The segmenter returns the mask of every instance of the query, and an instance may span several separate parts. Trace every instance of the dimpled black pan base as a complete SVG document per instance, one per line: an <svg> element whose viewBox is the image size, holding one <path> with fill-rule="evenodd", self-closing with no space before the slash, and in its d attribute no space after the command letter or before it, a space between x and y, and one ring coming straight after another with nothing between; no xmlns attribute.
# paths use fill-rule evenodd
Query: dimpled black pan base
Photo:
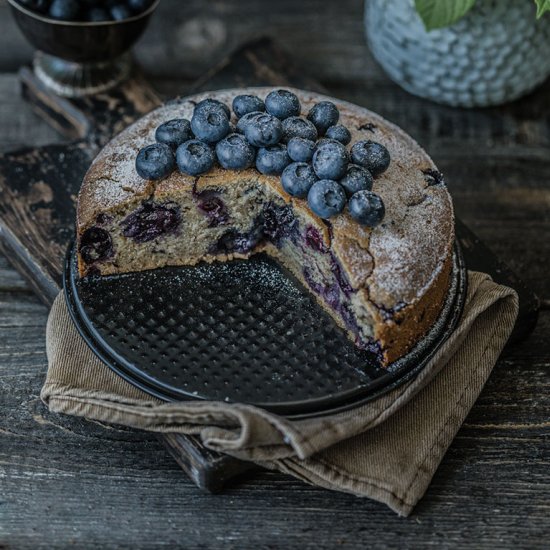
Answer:
<svg viewBox="0 0 550 550"><path fill-rule="evenodd" d="M80 279L77 273L75 247L69 249L65 266L64 289L69 310L79 332L92 350L103 362L126 380L150 394L164 400L217 400L252 404L282 415L294 417L318 416L354 407L373 399L405 382L420 371L457 325L466 296L466 271L458 245L455 249L452 284L446 304L438 322L412 352L385 369L381 367L375 354L358 350L300 282L276 262L261 253L246 261L238 260L226 263L203 264L193 267L170 267L137 273Z"/></svg>

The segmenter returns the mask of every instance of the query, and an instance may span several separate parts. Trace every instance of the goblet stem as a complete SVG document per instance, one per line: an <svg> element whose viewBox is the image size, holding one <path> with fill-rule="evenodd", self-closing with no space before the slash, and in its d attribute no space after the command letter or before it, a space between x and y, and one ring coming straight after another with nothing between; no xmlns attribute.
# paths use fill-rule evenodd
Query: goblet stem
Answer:
<svg viewBox="0 0 550 550"><path fill-rule="evenodd" d="M133 65L132 56L128 53L108 61L83 63L68 61L37 50L33 63L35 75L41 82L59 96L72 98L81 97L106 91L120 84L129 77Z"/></svg>

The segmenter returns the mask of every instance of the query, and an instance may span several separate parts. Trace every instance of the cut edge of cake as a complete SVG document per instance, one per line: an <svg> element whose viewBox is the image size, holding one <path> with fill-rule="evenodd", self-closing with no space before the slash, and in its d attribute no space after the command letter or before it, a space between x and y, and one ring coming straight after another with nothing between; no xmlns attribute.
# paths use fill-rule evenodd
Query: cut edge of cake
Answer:
<svg viewBox="0 0 550 550"><path fill-rule="evenodd" d="M200 95L162 107L138 122L114 139L100 154L85 178L78 205L79 268L81 275L121 273L172 265L188 265L203 261L225 261L263 251L277 258L308 288L339 326L345 329L359 347L370 349L378 354L384 364L391 363L410 350L435 322L440 312L450 284L454 220L450 199L443 184L429 181L438 170L422 149L406 134L374 113L331 98L297 91L303 104L330 98L340 108L344 121L357 133L370 124L378 130L377 138L391 150L394 167L375 184L387 204L388 219L375 229L360 227L345 213L327 222L314 215L301 200L290 196L281 189L278 177L261 175L254 169L237 172L215 168L203 176L191 177L177 172L158 182L143 180L131 173L130 167L137 149L147 142L155 125L173 116L184 116L192 104L205 97L228 98L244 90L234 90ZM432 254L436 258L426 276L413 249L408 252L408 261L403 261L402 232L415 227L420 234L428 235L439 249ZM118 254L101 262L87 262L83 249L88 231L108 231L112 226L111 244ZM167 232L139 243L139 230L127 229L142 208L166 208L158 217ZM289 225L296 224L303 229L285 244L277 246L279 228L268 227L275 208L285 210ZM308 244L309 267L294 258L291 245L298 248L298 237L304 242L316 242L319 250ZM191 241L201 234L210 238L220 249L196 248L177 245L179 241ZM218 198L230 212L216 212L217 205L198 206L203 199L215 203ZM247 246L238 241L256 230L254 224L263 226ZM212 225L212 216L228 216L232 225L227 227L226 221ZM398 174L394 201L391 196L392 170ZM170 253L163 256L162 251L171 235L175 238ZM262 195L241 201L236 191ZM427 231L418 225L419 221L440 226ZM183 219L192 219L184 234L180 233ZM402 283L395 284L397 267L402 268ZM247 89L247 93L265 93L268 89ZM424 217L416 214L421 204L427 212ZM395 216L395 207L406 210L403 216ZM271 211L261 211L269 201L273 206ZM303 269L315 266L315 274ZM426 249L418 245L417 256ZM351 308L353 315L341 313ZM430 210L427 201L437 206ZM400 294L400 286L408 289Z"/></svg>

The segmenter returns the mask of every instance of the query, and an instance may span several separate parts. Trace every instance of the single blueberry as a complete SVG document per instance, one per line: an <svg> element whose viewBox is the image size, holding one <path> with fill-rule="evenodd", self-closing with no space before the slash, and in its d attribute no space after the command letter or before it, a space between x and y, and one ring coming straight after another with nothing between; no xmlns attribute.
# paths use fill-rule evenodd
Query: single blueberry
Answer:
<svg viewBox="0 0 550 550"><path fill-rule="evenodd" d="M259 111L254 111L244 115L237 121L236 131L240 133L244 133L246 126L252 121L259 116L266 113Z"/></svg>
<svg viewBox="0 0 550 550"><path fill-rule="evenodd" d="M319 179L337 180L343 177L347 168L349 160L348 153L344 145L335 141L326 143L322 146L317 148L312 158L313 168Z"/></svg>
<svg viewBox="0 0 550 550"><path fill-rule="evenodd" d="M237 96L233 99L232 106L234 112L238 118L240 118L247 114L254 112L261 112L265 111L265 105L263 101L258 97L253 95L242 94Z"/></svg>
<svg viewBox="0 0 550 550"><path fill-rule="evenodd" d="M315 227L311 226L307 226L306 230L305 239L307 245L311 248L320 252L326 252L326 247L323 238L321 234Z"/></svg>
<svg viewBox="0 0 550 550"><path fill-rule="evenodd" d="M265 147L277 144L281 139L283 132L281 121L274 116L267 114L263 114L251 119L250 122L245 125L244 133L248 142L257 147Z"/></svg>
<svg viewBox="0 0 550 550"><path fill-rule="evenodd" d="M287 145L288 153L291 159L296 162L307 162L311 160L313 156L316 146L315 142L299 137L294 137L289 140Z"/></svg>
<svg viewBox="0 0 550 550"><path fill-rule="evenodd" d="M336 144L343 145L342 143L337 140L331 138L325 137L323 137L316 142L316 148L318 149L330 143L334 143Z"/></svg>
<svg viewBox="0 0 550 550"><path fill-rule="evenodd" d="M256 160L256 167L260 173L268 175L276 175L281 174L286 167L292 162L287 152L286 146L279 144L265 148L260 148L257 153Z"/></svg>
<svg viewBox="0 0 550 550"><path fill-rule="evenodd" d="M208 98L201 101L195 105L194 113L207 110L208 111L214 110L223 112L229 120L231 117L231 113L229 107L221 101L214 99Z"/></svg>
<svg viewBox="0 0 550 550"><path fill-rule="evenodd" d="M196 138L209 143L216 143L225 137L229 132L229 120L219 108L204 108L200 110L195 109L191 122L191 128Z"/></svg>
<svg viewBox="0 0 550 550"><path fill-rule="evenodd" d="M368 140L362 140L355 143L351 149L351 157L353 162L368 169L371 173L375 177L385 171L389 166L391 158L388 150L381 144Z"/></svg>
<svg viewBox="0 0 550 550"><path fill-rule="evenodd" d="M261 212L256 218L254 224L261 228L261 234L277 247L281 247L282 241L292 236L297 229L298 222L292 208L288 205L284 204L278 204L271 201L265 204Z"/></svg>
<svg viewBox="0 0 550 550"><path fill-rule="evenodd" d="M181 223L181 215L179 206L174 203L159 204L153 203L145 203L126 217L121 223L122 231L124 236L140 243L151 241L162 235L173 233L178 229Z"/></svg>
<svg viewBox="0 0 550 550"><path fill-rule="evenodd" d="M24 7L29 9L29 10L44 14L48 11L50 4L50 0L19 0L19 3L23 5Z"/></svg>
<svg viewBox="0 0 550 550"><path fill-rule="evenodd" d="M234 133L221 140L216 146L216 156L221 166L226 169L241 170L248 168L254 164L255 157L256 153L255 148L246 141L245 137L240 134Z"/></svg>
<svg viewBox="0 0 550 550"><path fill-rule="evenodd" d="M284 189L290 195L301 198L306 197L311 186L317 181L317 177L315 174L311 165L303 162L296 162L287 166L284 170L281 177L281 182Z"/></svg>
<svg viewBox="0 0 550 550"><path fill-rule="evenodd" d="M352 195L348 206L350 214L356 221L362 225L373 227L377 226L383 219L385 214L385 208L382 199L376 194L367 190L361 190Z"/></svg>
<svg viewBox="0 0 550 550"><path fill-rule="evenodd" d="M110 9L110 13L113 20L117 21L121 21L133 17L134 13L124 4L114 4Z"/></svg>
<svg viewBox="0 0 550 550"><path fill-rule="evenodd" d="M127 3L129 7L133 12L137 14L142 12L149 8L153 3L154 0L127 0Z"/></svg>
<svg viewBox="0 0 550 550"><path fill-rule="evenodd" d="M190 122L186 119L172 119L162 124L156 129L155 136L156 142L163 143L175 149L184 142L193 138Z"/></svg>
<svg viewBox="0 0 550 550"><path fill-rule="evenodd" d="M355 164L349 164L345 174L339 182L345 190L349 197L360 190L372 190L373 178L371 173L367 169Z"/></svg>
<svg viewBox="0 0 550 550"><path fill-rule="evenodd" d="M137 173L144 179L153 180L161 179L169 175L175 168L175 162L174 155L170 147L161 143L155 143L141 149L137 155L135 164Z"/></svg>
<svg viewBox="0 0 550 550"><path fill-rule="evenodd" d="M317 141L317 131L314 125L309 120L296 116L285 118L282 123L283 129L283 136L282 141L286 143L293 137L300 137L312 141Z"/></svg>
<svg viewBox="0 0 550 550"><path fill-rule="evenodd" d="M341 125L335 125L328 128L325 134L327 138L335 139L345 145L349 144L351 140L351 134L349 130L345 126Z"/></svg>
<svg viewBox="0 0 550 550"><path fill-rule="evenodd" d="M224 225L228 222L230 217L225 203L220 196L219 190L209 189L196 194L195 196L197 203L197 208L202 211L209 220L209 227L216 227Z"/></svg>
<svg viewBox="0 0 550 550"><path fill-rule="evenodd" d="M328 179L324 179L314 183L309 190L307 198L310 209L320 218L327 219L339 213L344 209L346 202L346 195L344 190L336 181Z"/></svg>
<svg viewBox="0 0 550 550"><path fill-rule="evenodd" d="M74 21L78 19L79 14L80 10L80 6L78 0L53 0L50 6L49 11L49 16L55 19L63 20L68 21Z"/></svg>
<svg viewBox="0 0 550 550"><path fill-rule="evenodd" d="M266 111L272 115L280 119L284 119L293 116L297 116L300 114L301 108L300 102L296 94L284 89L271 91L266 97L265 102Z"/></svg>
<svg viewBox="0 0 550 550"><path fill-rule="evenodd" d="M243 233L239 232L235 229L231 229L225 232L218 240L212 249L212 253L222 253L224 254L236 252L237 253L246 254L253 250L262 239L262 235L261 228L257 228L247 233Z"/></svg>
<svg viewBox="0 0 550 550"><path fill-rule="evenodd" d="M98 261L103 261L113 255L112 239L109 233L104 229L94 226L85 231L80 238L79 251L85 263L89 264Z"/></svg>
<svg viewBox="0 0 550 550"><path fill-rule="evenodd" d="M325 135L325 134L329 127L336 125L339 119L339 112L335 104L329 101L323 101L314 105L306 117L316 126L319 136Z"/></svg>
<svg viewBox="0 0 550 550"><path fill-rule="evenodd" d="M199 140L189 140L179 146L176 152L176 159L179 170L183 173L194 176L199 175L211 169L214 164L214 153L209 145Z"/></svg>
<svg viewBox="0 0 550 550"><path fill-rule="evenodd" d="M86 20L92 22L98 22L107 21L111 20L111 16L108 11L101 7L93 7L87 11L86 16Z"/></svg>

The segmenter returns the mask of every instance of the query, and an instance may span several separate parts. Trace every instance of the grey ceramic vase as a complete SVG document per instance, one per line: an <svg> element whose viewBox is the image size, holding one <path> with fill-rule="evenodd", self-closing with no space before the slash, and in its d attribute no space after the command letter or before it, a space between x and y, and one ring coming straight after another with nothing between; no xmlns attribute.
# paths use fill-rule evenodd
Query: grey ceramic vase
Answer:
<svg viewBox="0 0 550 550"><path fill-rule="evenodd" d="M530 0L479 0L468 14L451 26L427 32L414 7L414 0L365 0L365 24L368 43L375 58L394 81L413 94L452 106L473 107L496 105L513 100L531 91L550 75L550 13L536 21L534 1Z"/></svg>

